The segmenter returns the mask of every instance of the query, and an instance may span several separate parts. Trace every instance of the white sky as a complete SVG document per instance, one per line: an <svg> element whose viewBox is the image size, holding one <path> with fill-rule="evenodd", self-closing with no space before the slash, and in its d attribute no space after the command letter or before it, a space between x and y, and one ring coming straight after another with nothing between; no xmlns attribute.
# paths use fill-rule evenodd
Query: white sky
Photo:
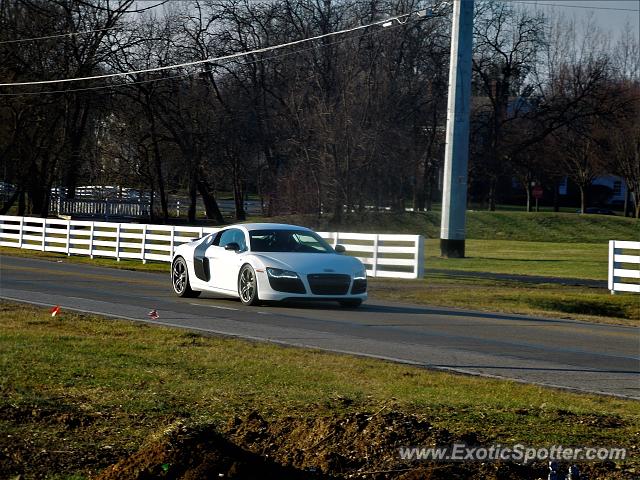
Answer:
<svg viewBox="0 0 640 480"><path fill-rule="evenodd" d="M640 0L502 0L506 1L513 1L529 8L540 9L547 14L556 12L564 14L569 19L575 19L578 25L588 16L592 14L594 19L602 29L612 32L614 36L624 28L627 21L637 36L640 36ZM137 0L136 5L143 7L155 3L160 3L160 0ZM257 1L267 2L270 0L258 0ZM189 1L187 0L169 0L173 1ZM434 4L439 0L433 0Z"/></svg>
<svg viewBox="0 0 640 480"><path fill-rule="evenodd" d="M640 33L640 0L522 0L528 7L539 9L546 13L555 12L562 13L569 19L574 18L579 25L587 16L592 15L597 24L604 30L611 31L614 35L618 32L622 30L627 22L635 32L637 37ZM623 10L613 10L615 9L625 9Z"/></svg>

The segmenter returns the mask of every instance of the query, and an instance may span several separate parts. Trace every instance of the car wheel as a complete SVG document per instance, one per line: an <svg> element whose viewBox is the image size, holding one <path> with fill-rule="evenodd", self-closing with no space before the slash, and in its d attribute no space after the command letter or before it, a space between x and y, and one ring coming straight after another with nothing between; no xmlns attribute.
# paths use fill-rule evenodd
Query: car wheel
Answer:
<svg viewBox="0 0 640 480"><path fill-rule="evenodd" d="M362 299L352 299L350 300L344 300L339 302L342 307L347 308L355 308L359 307L362 303Z"/></svg>
<svg viewBox="0 0 640 480"><path fill-rule="evenodd" d="M173 290L179 297L191 297L191 298L199 296L201 292L192 290L190 285L187 264L183 257L178 257L173 261L171 272Z"/></svg>
<svg viewBox="0 0 640 480"><path fill-rule="evenodd" d="M238 279L238 292L241 302L245 305L257 305L259 301L257 282L255 271L250 265L246 264L241 268Z"/></svg>

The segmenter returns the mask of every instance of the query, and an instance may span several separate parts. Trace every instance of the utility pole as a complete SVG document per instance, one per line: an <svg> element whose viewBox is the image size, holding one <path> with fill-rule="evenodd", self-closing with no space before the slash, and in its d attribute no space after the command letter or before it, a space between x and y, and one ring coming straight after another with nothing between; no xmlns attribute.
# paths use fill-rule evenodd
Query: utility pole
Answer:
<svg viewBox="0 0 640 480"><path fill-rule="evenodd" d="M443 191L440 246L442 258L465 258L465 222L467 190L469 140L469 118L471 94L471 74L474 0L453 0L453 6L448 103L445 160L443 182Z"/></svg>

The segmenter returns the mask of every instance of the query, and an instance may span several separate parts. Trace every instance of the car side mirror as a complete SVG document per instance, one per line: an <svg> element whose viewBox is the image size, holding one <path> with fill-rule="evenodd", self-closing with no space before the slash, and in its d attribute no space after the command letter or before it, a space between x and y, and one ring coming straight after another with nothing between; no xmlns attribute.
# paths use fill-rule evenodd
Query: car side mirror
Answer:
<svg viewBox="0 0 640 480"><path fill-rule="evenodd" d="M337 253L341 254L346 252L346 248L342 245L339 244L335 246L334 249L336 252Z"/></svg>
<svg viewBox="0 0 640 480"><path fill-rule="evenodd" d="M225 250L229 250L236 251L236 252L240 250L240 247L238 243L234 242L231 242L224 246Z"/></svg>

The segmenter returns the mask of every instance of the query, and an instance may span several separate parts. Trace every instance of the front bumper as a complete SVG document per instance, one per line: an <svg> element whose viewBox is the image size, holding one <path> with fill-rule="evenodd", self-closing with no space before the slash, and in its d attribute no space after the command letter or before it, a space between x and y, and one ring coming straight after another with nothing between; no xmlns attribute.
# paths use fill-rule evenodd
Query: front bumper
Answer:
<svg viewBox="0 0 640 480"><path fill-rule="evenodd" d="M330 285L319 283L317 277L320 274L300 275L299 281L302 288L298 289L290 288L294 285L280 285L269 278L266 272L258 272L257 277L258 282L259 296L261 300L270 301L295 300L308 301L336 301L353 300L358 299L363 301L367 299L368 295L366 289L366 280L355 279L350 276L347 284L340 285L339 288L331 288ZM312 286L309 282L310 278L315 282ZM278 287L285 287L281 291Z"/></svg>

